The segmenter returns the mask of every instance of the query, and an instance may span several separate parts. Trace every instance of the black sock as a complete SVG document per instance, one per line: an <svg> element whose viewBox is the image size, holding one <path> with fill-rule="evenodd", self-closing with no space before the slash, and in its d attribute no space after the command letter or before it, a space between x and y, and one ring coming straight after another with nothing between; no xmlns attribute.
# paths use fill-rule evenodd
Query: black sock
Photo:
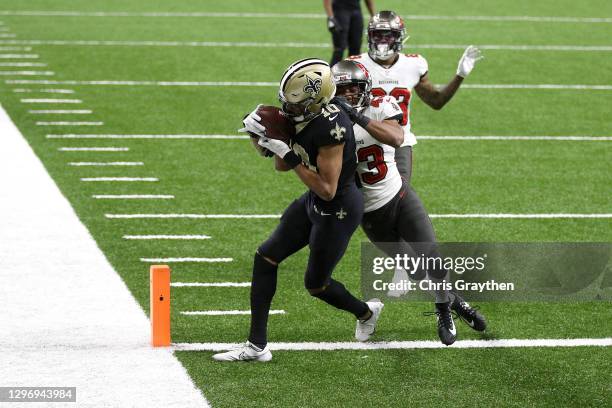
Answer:
<svg viewBox="0 0 612 408"><path fill-rule="evenodd" d="M356 298L346 289L342 283L331 279L330 284L322 292L312 295L339 309L347 311L353 314L358 318L363 317L369 310L369 309L366 303Z"/></svg>
<svg viewBox="0 0 612 408"><path fill-rule="evenodd" d="M270 306L276 290L278 265L273 265L267 261L258 253L256 253L254 261L251 290L250 294L251 312L251 321L249 341L260 348L264 348L267 343L267 323Z"/></svg>

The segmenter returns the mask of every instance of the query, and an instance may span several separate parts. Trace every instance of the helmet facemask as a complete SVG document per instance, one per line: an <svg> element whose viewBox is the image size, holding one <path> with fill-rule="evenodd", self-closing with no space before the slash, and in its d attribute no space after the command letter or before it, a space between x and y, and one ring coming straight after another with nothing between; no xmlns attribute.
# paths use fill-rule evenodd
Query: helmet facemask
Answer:
<svg viewBox="0 0 612 408"><path fill-rule="evenodd" d="M368 45L369 49L368 53L373 60L387 60L393 57L403 49L403 44L407 38L406 36L404 22L398 15L391 11L382 11L372 16L368 24Z"/></svg>

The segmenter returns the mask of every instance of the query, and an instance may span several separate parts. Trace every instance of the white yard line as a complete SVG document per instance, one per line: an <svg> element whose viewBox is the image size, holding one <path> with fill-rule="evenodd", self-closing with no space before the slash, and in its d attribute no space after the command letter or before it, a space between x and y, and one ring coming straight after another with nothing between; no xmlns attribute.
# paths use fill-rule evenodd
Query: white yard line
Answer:
<svg viewBox="0 0 612 408"><path fill-rule="evenodd" d="M496 219L607 219L612 218L612 213L535 213L531 214L511 213L497 213L471 214L429 214L429 218L454 218L458 219L467 218ZM104 214L107 219L204 219L257 219L280 218L280 214L170 214Z"/></svg>
<svg viewBox="0 0 612 408"><path fill-rule="evenodd" d="M322 342L268 343L269 348L274 351L324 351L347 350L386 350L409 349L439 349L450 350L458 348L513 348L536 347L612 347L612 338L579 338L575 339L510 339L488 340L458 340L452 346L447 346L438 341L400 341L378 342ZM240 345L232 343L174 343L173 348L178 351L221 351L231 349Z"/></svg>
<svg viewBox="0 0 612 408"><path fill-rule="evenodd" d="M82 152L82 151L103 152L125 152L131 150L127 147L61 147L57 149L60 151L73 152L77 151Z"/></svg>
<svg viewBox="0 0 612 408"><path fill-rule="evenodd" d="M94 407L207 407L207 402L170 349L153 349L150 345L150 321L76 215L28 144L4 112L0 109L0 174L11 177L0 176L0 213L11 215L3 218L0 230L0 282L4 283L0 291L3 303L0 336L0 376L3 385L50 385L73 386L77 388L77 403L68 405Z"/></svg>
<svg viewBox="0 0 612 408"><path fill-rule="evenodd" d="M136 12L114 11L69 11L29 10L25 11L17 10L1 10L0 15L7 16L30 16L53 17L57 16L72 17L147 17L162 18L166 17L173 18L181 17L226 18L261 18L284 19L324 19L326 15L318 13L272 13L250 12ZM557 23L585 23L589 24L612 23L612 18L600 17L573 17L551 16L499 16L455 15L409 15L401 15L406 20L422 20L479 21L502 22L534 22Z"/></svg>
<svg viewBox="0 0 612 408"><path fill-rule="evenodd" d="M16 88L18 89L13 89L13 92L18 93L48 93L67 94L74 94L75 92L74 90L64 89L32 89Z"/></svg>
<svg viewBox="0 0 612 408"><path fill-rule="evenodd" d="M214 140L218 139L239 140L246 140L251 138L245 135L200 134L174 134L170 135L158 134L47 134L45 138L52 139L165 139L174 140L189 139ZM487 135L445 136L421 135L416 137L419 140L463 140L467 141L480 140L512 140L535 141L612 141L612 136L549 136L545 135L541 136L511 136L513 135L505 136Z"/></svg>
<svg viewBox="0 0 612 408"><path fill-rule="evenodd" d="M55 72L51 71L0 71L0 76L51 76L55 75Z"/></svg>
<svg viewBox="0 0 612 408"><path fill-rule="evenodd" d="M173 199L176 197L172 195L92 195L92 198L97 199ZM137 239L135 238L125 238L128 239Z"/></svg>
<svg viewBox="0 0 612 408"><path fill-rule="evenodd" d="M90 177L88 178L80 178L80 181L85 182L156 182L160 179L153 177Z"/></svg>
<svg viewBox="0 0 612 408"><path fill-rule="evenodd" d="M202 240L211 239L211 237L206 235L125 235L121 238L128 240Z"/></svg>
<svg viewBox="0 0 612 408"><path fill-rule="evenodd" d="M46 63L28 62L0 62L0 67L46 67L47 65Z"/></svg>
<svg viewBox="0 0 612 408"><path fill-rule="evenodd" d="M31 51L32 49L32 47L11 46L0 46L0 51Z"/></svg>
<svg viewBox="0 0 612 408"><path fill-rule="evenodd" d="M57 85L83 85L106 86L170 86L203 87L207 86L222 87L278 87L278 82L252 82L230 81L217 82L211 81L139 81L131 80L127 81L119 80L91 80L87 81L67 80L6 80L6 84L34 84ZM561 84L464 84L461 88L470 89L516 89L571 90L612 90L612 85Z"/></svg>
<svg viewBox="0 0 612 408"><path fill-rule="evenodd" d="M0 59L38 59L40 55L36 54L0 54Z"/></svg>
<svg viewBox="0 0 612 408"><path fill-rule="evenodd" d="M33 114L91 114L93 110L29 110L28 113Z"/></svg>
<svg viewBox="0 0 612 408"><path fill-rule="evenodd" d="M69 162L68 165L73 166L143 166L145 162Z"/></svg>
<svg viewBox="0 0 612 408"><path fill-rule="evenodd" d="M173 287L250 287L252 282L172 282L171 285Z"/></svg>
<svg viewBox="0 0 612 408"><path fill-rule="evenodd" d="M12 33L0 33L0 38L16 38L17 36L16 34Z"/></svg>
<svg viewBox="0 0 612 408"><path fill-rule="evenodd" d="M40 98L23 98L25 99L20 99L21 103L47 103L68 104L81 104L83 100L75 99L60 99Z"/></svg>
<svg viewBox="0 0 612 408"><path fill-rule="evenodd" d="M220 41L159 41L147 40L143 41L133 40L0 40L0 44L27 45L68 46L81 46L88 47L107 46L130 47L212 47L217 48L221 47L242 48L304 48L308 49L331 48L331 43L276 42ZM572 52L612 52L612 46L608 45L562 45L530 44L481 44L477 46L483 50L518 51L549 51ZM463 50L470 44L426 44L410 43L410 49L450 49Z"/></svg>
<svg viewBox="0 0 612 408"><path fill-rule="evenodd" d="M190 316L216 316L239 315L250 315L252 311L248 310L208 310L206 311L181 311L180 314ZM269 313L271 315L280 315L287 313L283 310L270 310Z"/></svg>
<svg viewBox="0 0 612 408"><path fill-rule="evenodd" d="M37 121L36 124L38 126L100 126L104 125L104 122L100 121Z"/></svg>
<svg viewBox="0 0 612 408"><path fill-rule="evenodd" d="M169 258L140 258L140 262L153 263L178 263L187 262L206 263L233 262L233 258L209 258L187 257L181 257L175 258L171 257Z"/></svg>

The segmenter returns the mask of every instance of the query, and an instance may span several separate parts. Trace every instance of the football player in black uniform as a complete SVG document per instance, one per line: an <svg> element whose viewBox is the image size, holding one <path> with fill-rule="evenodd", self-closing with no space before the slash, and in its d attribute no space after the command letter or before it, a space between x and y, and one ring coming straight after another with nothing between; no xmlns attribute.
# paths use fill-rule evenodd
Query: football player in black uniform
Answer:
<svg viewBox="0 0 612 408"><path fill-rule="evenodd" d="M267 321L271 302L276 290L278 264L291 255L308 245L310 252L304 279L305 286L310 294L337 308L352 313L357 319L355 335L357 340L364 341L372 334L383 306L376 298L366 303L354 297L342 284L331 277L332 271L343 255L351 237L361 221L363 213L363 198L356 186L354 176L356 168L355 143L352 123L347 114L330 101L336 92L329 65L322 60L310 58L295 62L286 71L281 79L279 95L283 113L292 119L296 127L296 135L287 143L265 137L265 127L259 123L260 118L255 111L244 119L244 130L259 138L258 145L275 154L275 167L279 170L293 170L309 190L291 204L285 211L276 230L258 249L255 255L251 291L251 327L247 342L239 348L212 356L217 361L270 361L272 356L267 344Z"/></svg>
<svg viewBox="0 0 612 408"><path fill-rule="evenodd" d="M332 39L334 48L330 65L332 66L343 58L344 52L348 46L349 56L360 54L361 50L363 27L363 17L360 5L360 0L323 0L324 9L327 15L327 26L332 35ZM373 16L375 12L373 0L365 0L370 16Z"/></svg>

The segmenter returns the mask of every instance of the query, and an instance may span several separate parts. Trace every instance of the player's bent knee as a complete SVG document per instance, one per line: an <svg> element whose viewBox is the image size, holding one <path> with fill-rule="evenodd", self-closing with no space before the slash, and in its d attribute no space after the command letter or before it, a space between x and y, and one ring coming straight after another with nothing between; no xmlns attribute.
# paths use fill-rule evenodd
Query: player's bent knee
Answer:
<svg viewBox="0 0 612 408"><path fill-rule="evenodd" d="M266 256L261 254L259 250L257 251L256 252L256 257L259 257L264 261L274 266L277 266L279 263L270 258Z"/></svg>
<svg viewBox="0 0 612 408"><path fill-rule="evenodd" d="M325 287L315 288L307 288L308 291L310 295L316 297L325 291L326 287L324 286Z"/></svg>

